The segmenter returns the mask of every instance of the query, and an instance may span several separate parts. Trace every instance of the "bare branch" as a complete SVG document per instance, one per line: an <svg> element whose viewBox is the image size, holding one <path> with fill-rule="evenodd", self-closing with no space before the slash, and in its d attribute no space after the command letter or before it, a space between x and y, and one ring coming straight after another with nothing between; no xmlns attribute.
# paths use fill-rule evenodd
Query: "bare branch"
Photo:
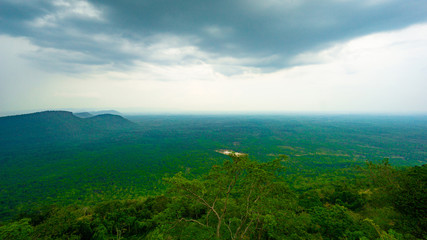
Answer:
<svg viewBox="0 0 427 240"><path fill-rule="evenodd" d="M232 230L231 229L229 225L230 224L225 223L226 226L230 233L230 236L232 240L235 239L233 236ZM229 221L230 223L230 220Z"/></svg>
<svg viewBox="0 0 427 240"><path fill-rule="evenodd" d="M251 225L253 221L253 219L251 219L244 231L241 235L241 238L243 238L246 233Z"/></svg>
<svg viewBox="0 0 427 240"><path fill-rule="evenodd" d="M201 203L213 211L219 220L221 218L217 211L215 210L213 206L211 206L201 197L195 193L188 189L184 187L182 187L183 189L189 193L197 198L200 203Z"/></svg>
<svg viewBox="0 0 427 240"><path fill-rule="evenodd" d="M182 218L178 221L181 222L181 221L190 222L194 222L202 226L206 227L208 226L198 221L193 219L188 219Z"/></svg>

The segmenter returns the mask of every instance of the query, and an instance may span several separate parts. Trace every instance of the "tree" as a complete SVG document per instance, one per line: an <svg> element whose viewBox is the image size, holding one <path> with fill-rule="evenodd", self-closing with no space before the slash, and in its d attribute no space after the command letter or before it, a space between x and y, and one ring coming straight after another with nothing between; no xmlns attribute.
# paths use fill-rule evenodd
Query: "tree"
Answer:
<svg viewBox="0 0 427 240"><path fill-rule="evenodd" d="M177 215L177 219L172 228L184 225L184 231L196 226L212 233L216 238L231 239L256 238L260 238L264 234L268 234L268 230L274 227L277 209L286 209L284 205L288 204L291 195L289 190L282 178L283 167L281 161L285 161L286 155L268 163L259 163L251 160L245 155L230 153L231 161L227 161L221 166L214 166L209 174L200 179L189 180L180 173L166 180L171 184L170 191L174 194L175 202L180 202L182 205Z"/></svg>
<svg viewBox="0 0 427 240"><path fill-rule="evenodd" d="M389 189L400 188L399 183L397 180L397 176L399 173L396 169L389 164L389 160L388 158L384 158L381 163L377 164L374 163L370 161L368 162L367 163L366 167L360 169L368 176L368 178L371 180L374 187L380 187Z"/></svg>
<svg viewBox="0 0 427 240"><path fill-rule="evenodd" d="M8 240L6 239L15 240L25 240L30 238L30 235L33 231L33 227L28 223L32 220L28 218L24 218L16 222L13 222L7 225L3 226L0 227L0 239L1 239Z"/></svg>
<svg viewBox="0 0 427 240"><path fill-rule="evenodd" d="M393 205L398 211L406 216L406 221L413 233L416 237L423 238L427 237L427 164L422 166L418 166L412 167L403 171L402 172L399 177L399 182L400 188L395 190L392 195Z"/></svg>
<svg viewBox="0 0 427 240"><path fill-rule="evenodd" d="M350 227L353 223L345 207L337 205L334 205L328 208L324 207L315 207L311 209L311 214L313 223L316 227L315 230L320 232L321 234L329 239L343 239L346 233Z"/></svg>
<svg viewBox="0 0 427 240"><path fill-rule="evenodd" d="M375 164L371 162L363 169L371 183L374 191L370 204L378 206L388 205L392 207L401 215L398 220L397 229L403 232L409 232L415 236L424 239L427 235L426 231L427 225L427 221L425 217L427 213L427 192L426 188L427 180L427 165L417 166L399 170L393 167L389 164L387 158L380 164Z"/></svg>

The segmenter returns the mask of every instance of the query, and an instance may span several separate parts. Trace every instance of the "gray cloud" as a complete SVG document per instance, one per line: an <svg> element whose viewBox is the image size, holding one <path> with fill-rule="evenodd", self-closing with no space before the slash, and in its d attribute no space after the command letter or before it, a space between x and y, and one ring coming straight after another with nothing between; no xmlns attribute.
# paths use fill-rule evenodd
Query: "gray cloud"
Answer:
<svg viewBox="0 0 427 240"><path fill-rule="evenodd" d="M34 45L53 50L46 55L28 56L34 59L40 58L45 64L50 58L68 65L76 64L107 65L121 68L132 65L136 60L166 64L201 61L219 65L231 64L240 67L254 67L264 71L268 71L290 66L293 57L303 52L324 48L332 44L359 36L382 31L398 29L427 20L427 3L423 0L402 1L398 0L371 0L363 1L349 0L297 1L289 0L283 1L267 0L263 1L249 0L228 1L224 0L209 1L189 0L182 1L170 0L151 0L139 1L135 0L45 1L20 1L0 0L0 33L15 36L26 36ZM55 50L60 57L54 58ZM233 73L233 69L229 71L222 69L228 73ZM170 52L164 54L165 49Z"/></svg>

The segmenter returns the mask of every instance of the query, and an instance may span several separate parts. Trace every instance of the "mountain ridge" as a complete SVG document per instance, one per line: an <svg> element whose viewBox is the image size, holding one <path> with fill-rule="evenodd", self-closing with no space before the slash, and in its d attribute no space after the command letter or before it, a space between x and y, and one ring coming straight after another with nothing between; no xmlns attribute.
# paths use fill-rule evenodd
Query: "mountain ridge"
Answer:
<svg viewBox="0 0 427 240"><path fill-rule="evenodd" d="M86 118L81 118L68 111L44 111L33 113L0 117L0 144L5 147L8 147L19 144L24 145L30 145L89 139L98 138L105 136L112 132L120 130L129 130L134 128L138 125L121 116L110 114L103 114Z"/></svg>

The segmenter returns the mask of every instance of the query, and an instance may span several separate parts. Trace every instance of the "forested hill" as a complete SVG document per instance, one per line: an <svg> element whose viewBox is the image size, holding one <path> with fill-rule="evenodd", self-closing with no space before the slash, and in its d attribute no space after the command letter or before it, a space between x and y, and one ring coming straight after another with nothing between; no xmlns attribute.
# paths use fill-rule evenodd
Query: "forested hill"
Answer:
<svg viewBox="0 0 427 240"><path fill-rule="evenodd" d="M106 133L117 130L132 129L138 125L118 115L106 114L99 115L87 118L82 118L75 116L72 112L62 111L46 111L42 112L21 115L2 117L0 119L0 142L2 146L12 147L19 143L20 146L49 143L58 143L58 141L68 141L98 137Z"/></svg>

